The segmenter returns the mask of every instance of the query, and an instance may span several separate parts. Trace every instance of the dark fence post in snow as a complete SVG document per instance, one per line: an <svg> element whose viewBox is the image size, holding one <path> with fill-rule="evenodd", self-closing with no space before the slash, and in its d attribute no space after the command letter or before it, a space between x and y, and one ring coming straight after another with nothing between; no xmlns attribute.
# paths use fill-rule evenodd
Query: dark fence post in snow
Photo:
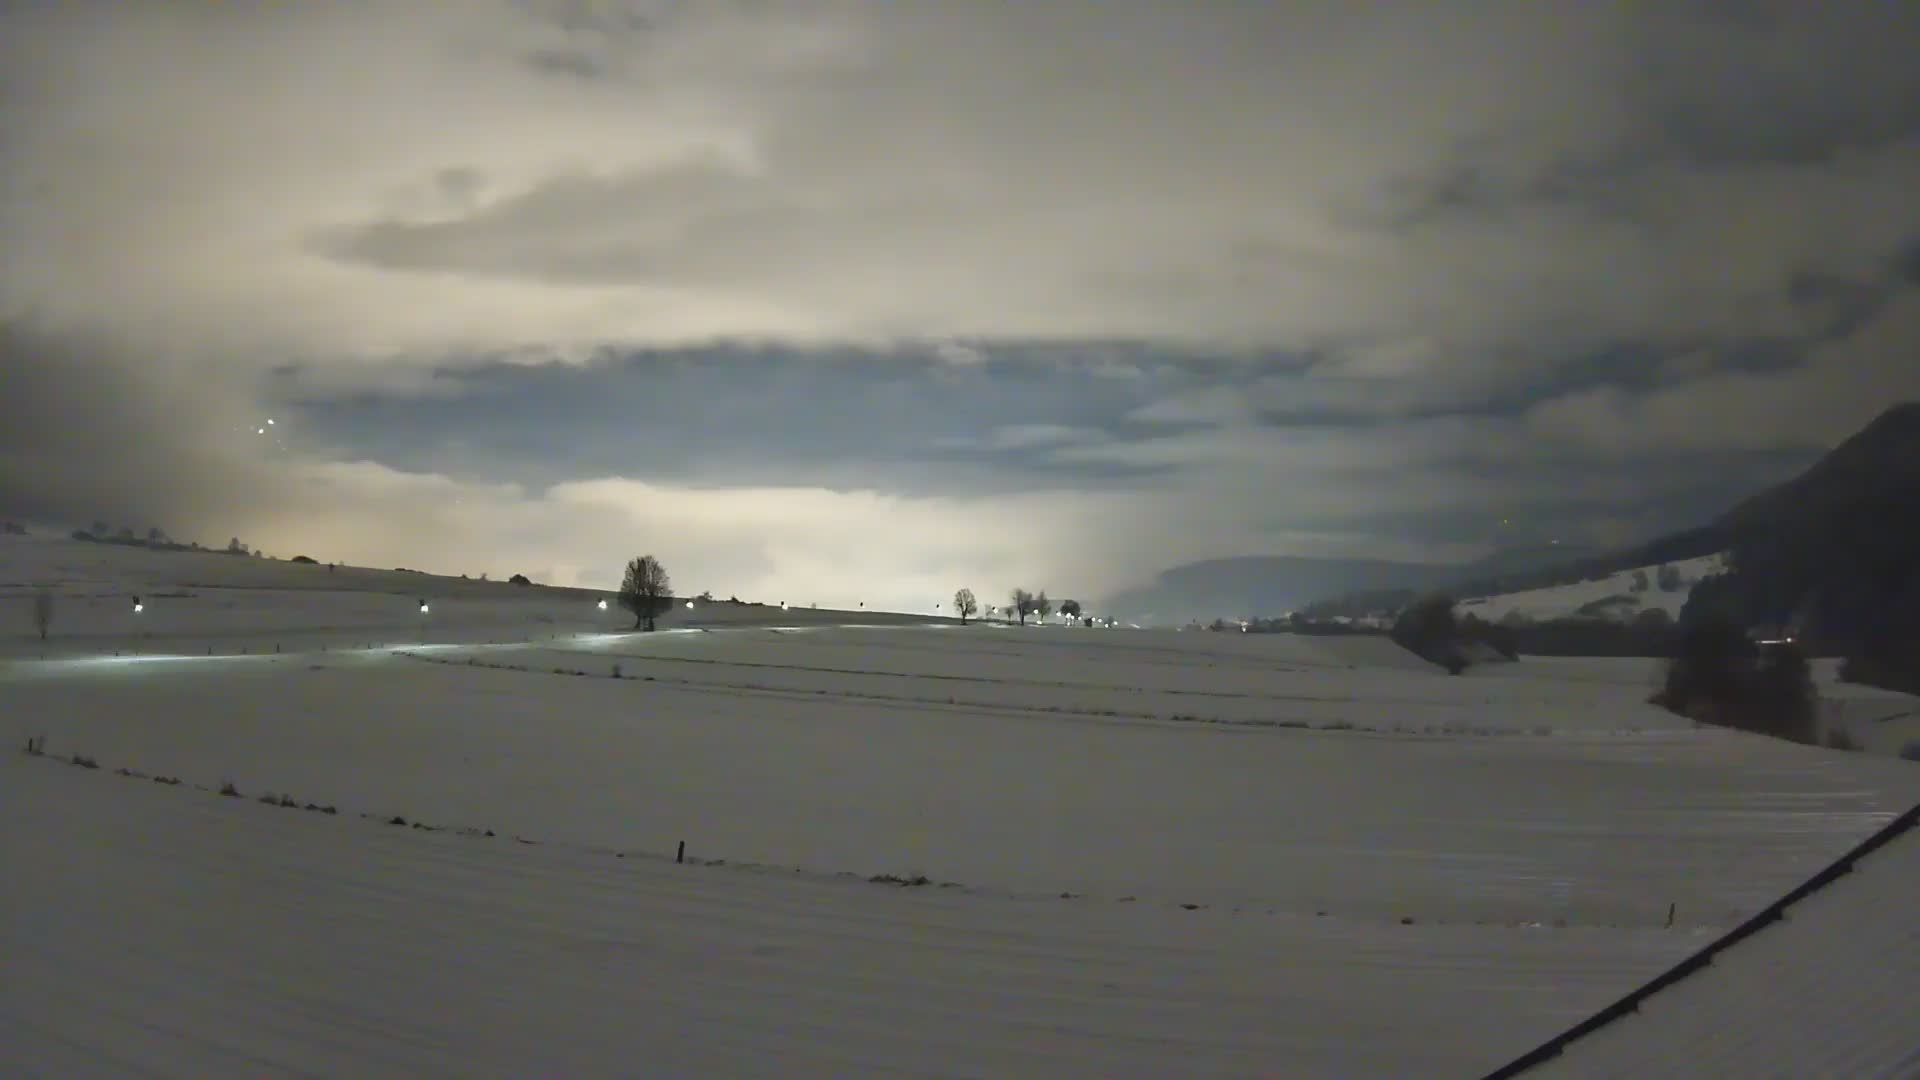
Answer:
<svg viewBox="0 0 1920 1080"><path fill-rule="evenodd" d="M1670 902L1669 910L1666 922L1666 928L1671 928L1674 923L1675 913L1678 902Z"/></svg>
<svg viewBox="0 0 1920 1080"><path fill-rule="evenodd" d="M679 842L676 857L676 863L684 863L685 841L683 840Z"/></svg>

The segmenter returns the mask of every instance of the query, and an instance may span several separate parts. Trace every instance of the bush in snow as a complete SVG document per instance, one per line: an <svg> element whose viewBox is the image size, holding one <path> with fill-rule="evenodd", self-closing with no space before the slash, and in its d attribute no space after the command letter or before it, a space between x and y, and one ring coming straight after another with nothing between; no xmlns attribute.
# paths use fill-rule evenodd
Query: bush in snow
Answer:
<svg viewBox="0 0 1920 1080"><path fill-rule="evenodd" d="M1664 592L1672 592L1677 591L1681 588L1683 583L1681 574L1678 568L1670 564L1663 564L1658 567L1655 580L1659 589Z"/></svg>
<svg viewBox="0 0 1920 1080"><path fill-rule="evenodd" d="M1859 751L1863 749L1862 745L1843 727L1835 727L1828 731L1823 741L1825 746L1830 749L1846 751Z"/></svg>
<svg viewBox="0 0 1920 1080"><path fill-rule="evenodd" d="M921 887L932 883L926 875L916 873L905 876L890 874L878 874L869 878L870 883L883 884L890 884L905 887Z"/></svg>
<svg viewBox="0 0 1920 1080"><path fill-rule="evenodd" d="M1422 658L1446 668L1452 674L1458 674L1469 665L1460 649L1460 628L1454 612L1454 601L1450 596L1436 593L1423 597L1407 607L1396 620L1390 634L1393 641Z"/></svg>

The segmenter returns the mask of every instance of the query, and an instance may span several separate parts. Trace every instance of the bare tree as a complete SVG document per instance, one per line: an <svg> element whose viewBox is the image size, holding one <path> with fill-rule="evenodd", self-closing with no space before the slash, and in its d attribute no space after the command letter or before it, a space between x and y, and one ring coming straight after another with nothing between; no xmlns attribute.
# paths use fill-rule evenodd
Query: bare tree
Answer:
<svg viewBox="0 0 1920 1080"><path fill-rule="evenodd" d="M1033 600L1032 611L1042 619L1054 612L1052 603L1048 598L1044 589Z"/></svg>
<svg viewBox="0 0 1920 1080"><path fill-rule="evenodd" d="M51 592L43 591L35 595L32 609L33 621L40 640L45 641L54 616L54 600Z"/></svg>
<svg viewBox="0 0 1920 1080"><path fill-rule="evenodd" d="M618 598L619 605L636 616L635 629L655 630L655 616L666 611L671 602L671 585L669 577L661 563L651 555L643 555L627 563Z"/></svg>
<svg viewBox="0 0 1920 1080"><path fill-rule="evenodd" d="M1023 626L1027 616L1033 612L1035 600L1034 595L1023 588L1014 588L1010 595L1010 609L1017 613L1020 622Z"/></svg>
<svg viewBox="0 0 1920 1080"><path fill-rule="evenodd" d="M961 588L955 594L953 599L955 610L960 614L963 624L980 609L977 600L970 588Z"/></svg>

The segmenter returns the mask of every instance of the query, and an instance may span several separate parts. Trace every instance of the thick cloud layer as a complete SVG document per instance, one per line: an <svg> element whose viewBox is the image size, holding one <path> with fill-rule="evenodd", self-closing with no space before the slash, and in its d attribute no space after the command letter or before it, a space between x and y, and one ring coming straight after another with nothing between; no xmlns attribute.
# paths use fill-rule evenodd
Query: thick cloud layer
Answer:
<svg viewBox="0 0 1920 1080"><path fill-rule="evenodd" d="M527 531L572 482L606 482L641 520L684 522L686 550L737 553L710 572L776 586L822 567L770 556L762 507L780 505L798 530L881 536L902 517L975 522L992 537L931 569L912 529L862 552L860 573L917 596L934 576L1084 575L1086 592L1119 587L1180 559L1325 547L1444 551L1467 536L1431 523L1530 505L1557 506L1547 532L1640 529L1705 455L1746 452L1753 477L1842 436L1894 400L1919 395L1920 13L1903 4L1278 4L592 4L474 0L456 5L15 5L0 13L0 312L8 324L0 407L0 499L12 514L158 517L210 533L314 530L324 509L335 543L423 566L446 534L433 499L395 499L397 478L471 486L469 531L517 536L515 555L605 578L569 530ZM901 469L898 453L743 430L734 460L795 463L819 478L765 485L766 469L719 465L680 475L614 441L571 455L563 416L522 469L442 443L430 463L349 422L307 430L275 455L236 435L296 401L458 400L465 386L436 374L482 362L606 365L645 345L724 365L720 340L785 342L792 366L827 365L850 344L961 380L995 379L1003 363L1100 365L1140 396L1101 415L1031 415L958 393L982 412L926 441L958 464ZM688 397L663 424L698 423L701 402ZM704 393L755 394L745 376ZM291 478L328 477L323 499Z"/></svg>

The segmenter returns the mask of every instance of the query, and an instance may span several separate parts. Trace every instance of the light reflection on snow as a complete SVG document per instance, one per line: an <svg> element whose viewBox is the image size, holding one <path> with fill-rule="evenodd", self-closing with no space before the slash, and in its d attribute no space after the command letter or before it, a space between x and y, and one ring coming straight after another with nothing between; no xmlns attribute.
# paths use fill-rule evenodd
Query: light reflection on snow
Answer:
<svg viewBox="0 0 1920 1080"><path fill-rule="evenodd" d="M265 653L236 654L220 653L210 655L145 653L140 654L63 657L24 661L54 669L105 668L165 662L201 662L225 660L249 660L272 659L275 654Z"/></svg>

